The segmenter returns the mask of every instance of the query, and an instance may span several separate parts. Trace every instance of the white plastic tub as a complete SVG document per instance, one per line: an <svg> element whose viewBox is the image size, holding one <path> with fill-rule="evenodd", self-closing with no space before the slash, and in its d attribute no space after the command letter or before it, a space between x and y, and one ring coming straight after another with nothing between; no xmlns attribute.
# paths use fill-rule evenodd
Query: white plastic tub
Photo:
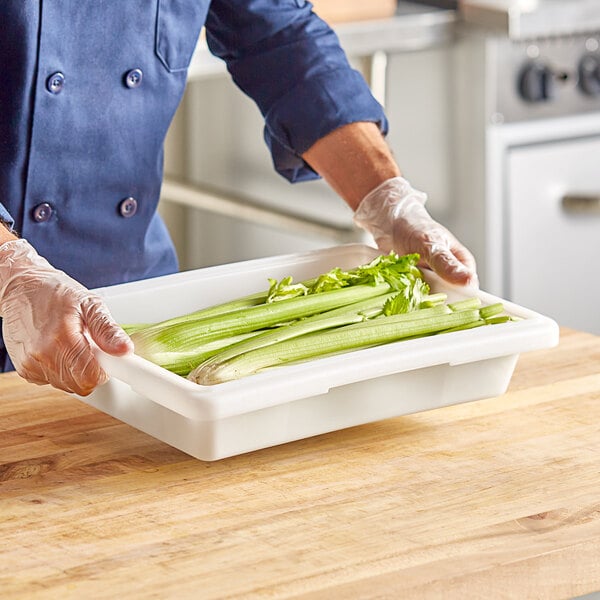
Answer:
<svg viewBox="0 0 600 600"><path fill-rule="evenodd" d="M117 358L100 353L101 363L111 379L83 401L201 460L210 461L364 423L497 395L505 393L520 352L554 346L558 340L558 327L553 320L503 300L508 313L524 319L520 321L395 343L268 370L253 376L213 386L201 386L169 372L137 356ZM295 281L307 279L337 266L347 269L372 260L379 252L368 246L353 244L322 250L230 264L99 289L115 318L122 323L157 321L246 294L267 289L269 277L280 279L291 274ZM476 294L488 305L500 299L479 291L450 287L430 272L426 274L433 291L446 291L450 301Z"/></svg>

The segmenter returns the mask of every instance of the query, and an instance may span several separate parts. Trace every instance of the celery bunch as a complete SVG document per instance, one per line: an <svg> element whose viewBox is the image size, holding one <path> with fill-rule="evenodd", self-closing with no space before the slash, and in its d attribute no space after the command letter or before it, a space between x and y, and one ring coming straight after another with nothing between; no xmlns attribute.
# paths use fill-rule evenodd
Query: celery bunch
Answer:
<svg viewBox="0 0 600 600"><path fill-rule="evenodd" d="M420 257L415 254L400 256L392 252L378 257L369 263L347 271L336 268L312 280L296 283L289 277L280 280L269 280L270 286L268 290L154 324L124 325L133 340L137 354L173 372L203 385L212 385L250 375L274 366L392 342L397 340L468 328L509 319L505 316L501 305L483 307L477 298L446 305L446 294L429 294L430 290L417 266Z"/></svg>

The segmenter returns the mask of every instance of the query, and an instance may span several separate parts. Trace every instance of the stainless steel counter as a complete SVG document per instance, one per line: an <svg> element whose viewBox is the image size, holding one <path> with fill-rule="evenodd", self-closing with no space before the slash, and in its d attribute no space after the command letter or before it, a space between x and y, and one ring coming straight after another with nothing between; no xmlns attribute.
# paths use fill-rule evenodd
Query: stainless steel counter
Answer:
<svg viewBox="0 0 600 600"><path fill-rule="evenodd" d="M460 19L469 25L478 25L505 35L514 40L592 32L600 30L600 0L459 0Z"/></svg>
<svg viewBox="0 0 600 600"><path fill-rule="evenodd" d="M368 55L378 51L383 51L389 53L423 50L449 42L454 38L457 18L456 11L436 8L417 4L410 2L400 2L395 16L389 19L365 21L354 23L345 23L334 27L347 54L357 56Z"/></svg>

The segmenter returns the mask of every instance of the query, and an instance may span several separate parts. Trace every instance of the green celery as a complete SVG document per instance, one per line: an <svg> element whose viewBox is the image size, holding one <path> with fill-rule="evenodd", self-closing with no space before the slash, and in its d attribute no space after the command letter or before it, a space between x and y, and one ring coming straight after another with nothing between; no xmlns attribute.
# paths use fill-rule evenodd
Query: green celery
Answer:
<svg viewBox="0 0 600 600"><path fill-rule="evenodd" d="M200 363L207 360L231 346L259 335L261 331L255 331L225 338L219 338L211 341L200 346L194 346L183 349L179 349L163 351L154 351L149 359L154 363L178 375L185 376L191 371Z"/></svg>
<svg viewBox="0 0 600 600"><path fill-rule="evenodd" d="M449 308L454 311L458 311L466 309L471 309L480 308L482 304L480 298L474 296L468 298L453 302L448 304Z"/></svg>
<svg viewBox="0 0 600 600"><path fill-rule="evenodd" d="M504 307L502 303L496 303L480 308L480 316L484 319L488 319L495 316L499 315L504 312Z"/></svg>
<svg viewBox="0 0 600 600"><path fill-rule="evenodd" d="M447 293L435 293L424 297L419 307L422 308L427 308L441 304L445 302L447 298Z"/></svg>
<svg viewBox="0 0 600 600"><path fill-rule="evenodd" d="M313 333L281 342L273 346L261 347L237 356L204 373L201 364L187 377L200 384L209 385L221 383L256 373L266 368L326 355L383 344L419 335L424 335L445 330L479 320L479 310L465 310L442 315L438 314L415 319L414 316L420 312L386 316L369 321Z"/></svg>
<svg viewBox="0 0 600 600"><path fill-rule="evenodd" d="M210 385L249 375L269 367L396 341L461 330L513 319L506 316L500 303L482 308L480 298L473 297L446 304L446 293L429 294L429 288L417 266L420 257L416 254L401 256L392 253L378 257L369 263L346 271L336 268L315 278L295 284L290 276L279 280L269 279L270 289L153 324L136 324L122 325L133 341L137 354L171 371L206 385Z"/></svg>
<svg viewBox="0 0 600 600"><path fill-rule="evenodd" d="M486 323L489 324L500 324L513 321L516 320L511 317L512 316L506 315L496 315L498 316L494 316L485 318Z"/></svg>
<svg viewBox="0 0 600 600"><path fill-rule="evenodd" d="M144 330L158 330L182 323L213 317L258 305L264 303L267 297L266 292L261 292L249 295L234 300L211 306L155 323L145 324L123 324L122 328L129 334Z"/></svg>
<svg viewBox="0 0 600 600"><path fill-rule="evenodd" d="M464 324L456 326L442 332L440 333L449 333L454 332L471 329L487 325L488 324L485 320L480 318L481 319Z"/></svg>
<svg viewBox="0 0 600 600"><path fill-rule="evenodd" d="M203 373L215 368L222 363L234 357L261 347L277 344L283 341L318 331L366 321L380 316L388 299L397 293L393 292L382 296L356 303L299 320L273 330L268 330L250 338L234 344L215 354L202 364ZM417 319L450 312L448 308L440 305L427 309L419 310L411 313L412 318Z"/></svg>
<svg viewBox="0 0 600 600"><path fill-rule="evenodd" d="M314 278L295 284L289 276L280 280L268 279L270 286L268 292L260 292L202 309L153 324L125 324L121 326L129 333L150 329L157 331L175 325L217 316L262 304L268 304L290 299L358 285L374 285L387 283L391 289L402 290L410 286L414 293L426 294L430 288L422 279L422 274L416 266L419 260L419 254L398 255L393 251L386 255L380 255L369 263L344 271L337 267Z"/></svg>
<svg viewBox="0 0 600 600"><path fill-rule="evenodd" d="M189 365L189 355L195 351L201 354L203 345L216 339L230 337L281 324L287 320L305 317L359 301L383 295L390 291L389 284L359 285L286 300L269 304L262 304L245 309L194 321L181 322L162 328L150 328L135 332L131 336L137 354L161 366L160 358L167 354L171 356L178 351L187 357L185 363Z"/></svg>

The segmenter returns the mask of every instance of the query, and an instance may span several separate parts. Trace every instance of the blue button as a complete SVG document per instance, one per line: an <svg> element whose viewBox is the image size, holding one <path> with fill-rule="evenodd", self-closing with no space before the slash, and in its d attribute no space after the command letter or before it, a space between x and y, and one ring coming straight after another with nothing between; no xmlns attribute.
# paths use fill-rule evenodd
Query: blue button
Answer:
<svg viewBox="0 0 600 600"><path fill-rule="evenodd" d="M143 77L143 73L141 69L137 68L127 72L125 76L125 83L127 87L132 89L140 86L142 82Z"/></svg>
<svg viewBox="0 0 600 600"><path fill-rule="evenodd" d="M64 86L65 78L64 74L60 72L56 72L49 77L46 82L46 86L48 91L53 94L59 94L62 90Z"/></svg>
<svg viewBox="0 0 600 600"><path fill-rule="evenodd" d="M138 206L137 200L132 197L128 197L120 202L119 207L119 211L120 215L126 218L132 217L136 214Z"/></svg>
<svg viewBox="0 0 600 600"><path fill-rule="evenodd" d="M45 202L39 204L33 209L32 214L34 220L39 223L45 222L49 220L53 213L53 208L49 203Z"/></svg>

